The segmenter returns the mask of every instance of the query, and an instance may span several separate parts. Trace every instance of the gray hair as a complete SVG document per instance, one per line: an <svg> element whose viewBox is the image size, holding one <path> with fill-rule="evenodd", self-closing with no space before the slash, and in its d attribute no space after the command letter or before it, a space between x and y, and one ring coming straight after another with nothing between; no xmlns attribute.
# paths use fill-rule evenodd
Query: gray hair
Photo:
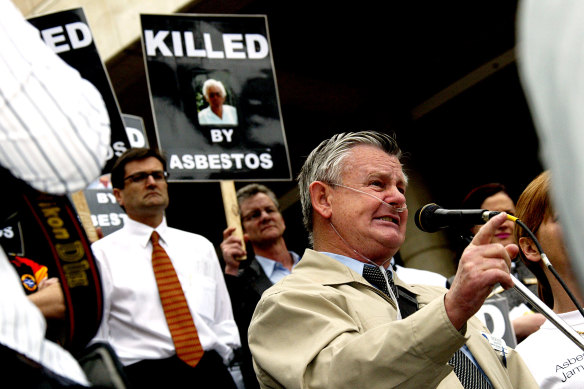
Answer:
<svg viewBox="0 0 584 389"><path fill-rule="evenodd" d="M310 154L307 158L297 178L298 183L303 216L303 223L309 235L309 240L312 245L313 241L313 212L309 190L310 184L315 181L321 181L327 183L341 183L341 178L344 166L344 161L353 147L361 145L367 145L377 147L389 155L394 156L401 161L402 153L395 139L395 136L373 131L361 131L359 132L350 132L337 134L319 144Z"/></svg>
<svg viewBox="0 0 584 389"><path fill-rule="evenodd" d="M226 92L225 88L222 83L223 82L213 79L209 79L204 82L202 89L203 94L206 98L210 97L208 95L208 90L211 86L215 86L219 88L221 92L221 96L224 97L226 96Z"/></svg>
<svg viewBox="0 0 584 389"><path fill-rule="evenodd" d="M279 203L274 192L262 184L253 183L245 186L239 189L236 193L238 204L240 207L242 202L255 195L259 193L266 194L273 202L275 206L279 209Z"/></svg>

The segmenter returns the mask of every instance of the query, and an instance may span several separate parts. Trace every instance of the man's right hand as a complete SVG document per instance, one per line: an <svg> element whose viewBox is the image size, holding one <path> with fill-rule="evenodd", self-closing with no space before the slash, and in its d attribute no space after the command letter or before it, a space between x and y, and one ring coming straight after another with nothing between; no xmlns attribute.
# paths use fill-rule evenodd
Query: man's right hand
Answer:
<svg viewBox="0 0 584 389"><path fill-rule="evenodd" d="M229 227L223 231L223 240L220 246L225 264L225 274L228 274L236 276L238 275L240 261L236 259L246 255L245 247L240 239L233 234L235 231L235 227Z"/></svg>
<svg viewBox="0 0 584 389"><path fill-rule="evenodd" d="M506 290L514 285L509 273L511 259L518 254L518 247L514 244L504 246L498 243L490 243L497 229L506 219L506 214L502 213L494 217L481 228L467 248L463 252L454 281L446 295L444 301L446 312L454 327L460 330L469 318L477 312L491 292L494 286L499 282Z"/></svg>

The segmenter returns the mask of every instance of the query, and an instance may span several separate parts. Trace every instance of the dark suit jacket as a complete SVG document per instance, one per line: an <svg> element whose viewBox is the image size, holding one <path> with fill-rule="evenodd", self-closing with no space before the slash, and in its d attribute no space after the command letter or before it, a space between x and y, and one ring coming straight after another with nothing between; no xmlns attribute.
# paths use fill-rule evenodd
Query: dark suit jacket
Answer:
<svg viewBox="0 0 584 389"><path fill-rule="evenodd" d="M247 337L248 329L255 308L263 292L273 285L264 272L261 266L253 256L248 254L249 258L243 262L238 276L229 275L225 275L226 284L232 303L234 318L239 330L242 346L240 352L239 359L246 389L260 388L256 377L253 367L252 359ZM247 253L253 253L249 249Z"/></svg>

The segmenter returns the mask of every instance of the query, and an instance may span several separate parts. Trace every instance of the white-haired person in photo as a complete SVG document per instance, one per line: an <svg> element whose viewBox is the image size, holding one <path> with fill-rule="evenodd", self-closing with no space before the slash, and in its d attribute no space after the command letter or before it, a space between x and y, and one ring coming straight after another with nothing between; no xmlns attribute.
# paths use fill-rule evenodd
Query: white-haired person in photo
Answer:
<svg viewBox="0 0 584 389"><path fill-rule="evenodd" d="M234 125L234 126L238 124L237 112L235 107L225 104L226 94L225 88L221 81L218 81L214 79L208 79L203 85L202 91L205 99L209 105L198 113L199 124L204 125L217 124Z"/></svg>

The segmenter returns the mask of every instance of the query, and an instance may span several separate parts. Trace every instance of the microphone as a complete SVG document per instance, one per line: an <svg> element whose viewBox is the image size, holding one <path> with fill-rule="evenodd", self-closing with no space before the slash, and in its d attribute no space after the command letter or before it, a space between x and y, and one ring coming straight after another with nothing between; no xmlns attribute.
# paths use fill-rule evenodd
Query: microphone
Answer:
<svg viewBox="0 0 584 389"><path fill-rule="evenodd" d="M484 224L491 218L500 213L495 211L490 211L482 209L470 209L450 210L442 208L436 204L430 203L417 210L415 214L415 223L418 228L425 232L435 232L441 229L451 227L469 227Z"/></svg>

